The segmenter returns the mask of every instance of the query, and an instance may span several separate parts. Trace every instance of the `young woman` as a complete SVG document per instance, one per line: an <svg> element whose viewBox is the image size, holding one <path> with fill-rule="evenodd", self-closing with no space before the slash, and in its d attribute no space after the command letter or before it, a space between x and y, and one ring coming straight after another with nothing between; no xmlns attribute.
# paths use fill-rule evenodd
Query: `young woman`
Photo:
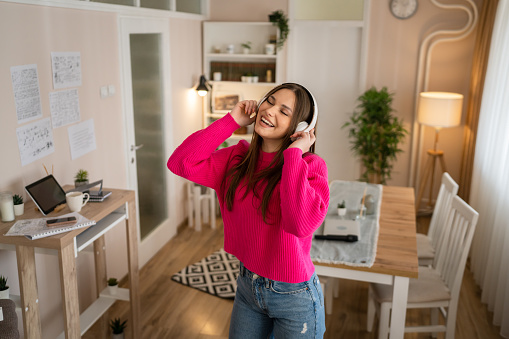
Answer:
<svg viewBox="0 0 509 339"><path fill-rule="evenodd" d="M322 338L325 331L323 296L318 278L310 257L310 251L313 233L324 220L329 204L328 174L325 162L313 153L315 140L314 128L308 132L296 130L298 123L304 121L311 124L317 111L313 96L303 86L292 83L285 83L274 88L257 104L255 100L240 101L231 112L208 127L191 135L177 148L168 161L168 168L176 174L202 185L210 187L217 192L224 224L224 247L227 252L236 256L241 262L230 326L229 338L256 339L266 338L272 335L276 338ZM255 123L252 142L240 141L237 145L216 150L239 126L245 126Z"/></svg>

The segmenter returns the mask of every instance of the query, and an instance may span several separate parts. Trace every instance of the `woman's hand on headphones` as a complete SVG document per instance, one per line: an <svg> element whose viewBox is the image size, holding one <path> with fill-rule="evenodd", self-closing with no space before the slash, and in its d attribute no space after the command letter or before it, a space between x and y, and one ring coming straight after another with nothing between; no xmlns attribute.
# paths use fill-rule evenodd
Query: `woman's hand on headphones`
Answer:
<svg viewBox="0 0 509 339"><path fill-rule="evenodd" d="M316 137L314 133L314 128L309 131L310 132L305 132L301 131L295 133L291 136L292 140L296 140L287 148L297 148L301 149L303 153L304 153L308 152L311 146L315 143L316 139Z"/></svg>
<svg viewBox="0 0 509 339"><path fill-rule="evenodd" d="M255 121L256 117L250 118L251 115L257 111L257 105L258 107L257 101L253 100L244 100L237 103L230 113L234 119L241 127L250 125Z"/></svg>

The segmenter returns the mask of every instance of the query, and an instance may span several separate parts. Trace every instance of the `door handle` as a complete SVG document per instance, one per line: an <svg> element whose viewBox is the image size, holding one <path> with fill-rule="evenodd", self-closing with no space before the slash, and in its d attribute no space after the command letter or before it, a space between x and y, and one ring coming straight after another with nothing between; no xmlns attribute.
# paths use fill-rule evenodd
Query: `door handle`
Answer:
<svg viewBox="0 0 509 339"><path fill-rule="evenodd" d="M138 145L134 146L136 145L131 145L131 151L136 151L142 148L143 147L145 146L142 144Z"/></svg>

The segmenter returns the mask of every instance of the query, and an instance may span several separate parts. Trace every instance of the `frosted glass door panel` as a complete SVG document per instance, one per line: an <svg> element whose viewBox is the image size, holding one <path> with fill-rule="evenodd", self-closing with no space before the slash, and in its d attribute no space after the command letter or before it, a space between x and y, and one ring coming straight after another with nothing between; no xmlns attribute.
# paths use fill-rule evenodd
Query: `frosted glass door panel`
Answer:
<svg viewBox="0 0 509 339"><path fill-rule="evenodd" d="M163 84L161 68L160 34L130 34L130 41L134 123L136 146L144 145L136 151L137 175L141 240L168 217L166 189L166 162L164 148L163 94Z"/></svg>

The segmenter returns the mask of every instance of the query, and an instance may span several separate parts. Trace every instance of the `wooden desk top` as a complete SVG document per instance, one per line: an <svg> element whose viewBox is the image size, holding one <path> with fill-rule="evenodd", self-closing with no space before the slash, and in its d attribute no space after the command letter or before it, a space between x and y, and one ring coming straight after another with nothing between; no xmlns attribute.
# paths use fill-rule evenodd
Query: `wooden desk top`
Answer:
<svg viewBox="0 0 509 339"><path fill-rule="evenodd" d="M15 222L22 219L31 219L49 217L55 217L66 214L71 212L67 206L58 212L54 211L45 216L38 210L32 200L25 202L25 211L23 215L18 217L12 222L0 222L0 243L7 244L30 246L35 247L55 249L61 249L73 242L74 237L85 231L88 227L81 228L75 230L54 235L49 237L31 240L23 236L4 236ZM88 219L98 221L108 215L115 210L123 206L127 201L134 202L135 196L134 191L129 190L113 189L106 188L102 190L112 191L112 195L107 198L102 202L88 202L79 213ZM66 191L73 187L68 185L63 187Z"/></svg>
<svg viewBox="0 0 509 339"><path fill-rule="evenodd" d="M415 278L418 276L418 266L416 236L416 216L414 202L414 189L409 187L383 186L381 209L379 222L380 226L376 257L373 266L369 268L363 267L357 267L339 264L329 264L314 262L315 265L335 267L363 271Z"/></svg>

